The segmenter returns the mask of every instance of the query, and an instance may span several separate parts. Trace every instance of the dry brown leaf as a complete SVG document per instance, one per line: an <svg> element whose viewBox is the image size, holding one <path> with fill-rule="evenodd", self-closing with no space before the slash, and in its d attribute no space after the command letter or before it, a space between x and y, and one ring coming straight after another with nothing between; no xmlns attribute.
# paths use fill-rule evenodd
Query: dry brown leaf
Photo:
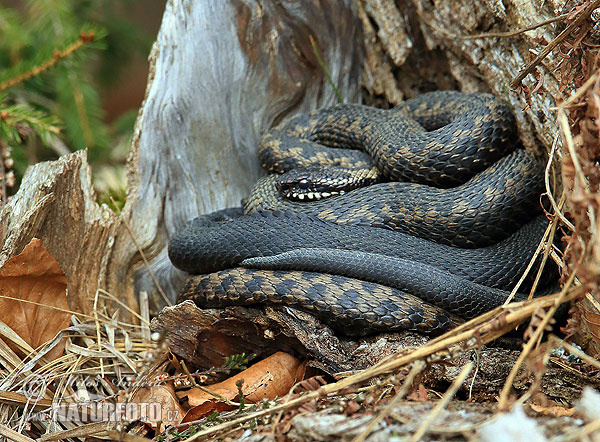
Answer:
<svg viewBox="0 0 600 442"><path fill-rule="evenodd" d="M594 340L600 345L600 314L584 309L583 314L584 321L586 322L590 333Z"/></svg>
<svg viewBox="0 0 600 442"><path fill-rule="evenodd" d="M2 314L1 320L13 330L26 342L33 348L37 348L52 339L59 331L68 327L71 320L71 313L64 311L69 309L66 293L66 277L60 268L58 263L42 245L39 239L33 238L20 254L8 260L0 270L0 310ZM46 358L53 361L64 353L64 341L47 353ZM24 354L11 342L6 343L19 354ZM30 301L24 303L18 300Z"/></svg>
<svg viewBox="0 0 600 442"><path fill-rule="evenodd" d="M180 423L186 413L180 405L174 390L172 383L158 385L153 385L149 387L144 387L137 391L133 397L129 402L140 404L159 404L161 424L160 433L166 425L176 425ZM158 422L147 422L155 428Z"/></svg>
<svg viewBox="0 0 600 442"><path fill-rule="evenodd" d="M216 402L211 400L203 403L203 404L190 408L182 420L180 424L196 421L202 418L210 415L214 412L220 413L226 411L230 411L238 408L233 405L228 404L224 402ZM182 431L188 428L187 426L181 426L178 428Z"/></svg>
<svg viewBox="0 0 600 442"><path fill-rule="evenodd" d="M297 381L301 380L304 374L300 360L284 352L278 352L255 364L238 374L220 383L205 387L211 391L228 400L232 400L238 396L238 389L236 384L239 380L243 380L242 392L246 402L257 402L261 400L284 396ZM197 406L209 401L217 402L214 396L197 388L185 392L191 406Z"/></svg>
<svg viewBox="0 0 600 442"><path fill-rule="evenodd" d="M571 417L575 415L575 408L568 408L557 406L546 407L534 404L529 404L529 407L533 410L544 415L561 416L567 416Z"/></svg>

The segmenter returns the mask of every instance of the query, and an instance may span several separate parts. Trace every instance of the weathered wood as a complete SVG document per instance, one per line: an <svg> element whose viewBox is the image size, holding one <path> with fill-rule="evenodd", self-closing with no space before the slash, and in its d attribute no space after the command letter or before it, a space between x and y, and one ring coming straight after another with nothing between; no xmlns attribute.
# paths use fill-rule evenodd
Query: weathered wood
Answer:
<svg viewBox="0 0 600 442"><path fill-rule="evenodd" d="M86 150L62 157L58 161L41 163L31 167L23 180L18 193L2 209L0 216L0 267L10 257L20 253L33 237L41 238L43 245L57 261L67 276L68 302L73 310L88 313L92 310L94 297L98 288L106 284L104 271L111 256L111 247L115 232L115 216L106 206L100 207L96 204L91 179L91 171L86 161L87 155Z"/></svg>
<svg viewBox="0 0 600 442"><path fill-rule="evenodd" d="M208 2L169 2L151 56L151 69L146 98L138 119L129 166L129 196L124 212L124 222L128 222L140 247L144 250L168 297L173 300L183 277L167 260L166 247L168 238L188 220L202 214L226 207L238 206L262 172L256 154L261 135L275 123L288 115L336 103L335 94L315 56L310 39L314 41L344 101L357 101L362 57L360 27L351 1L321 0L301 3L270 0L231 0ZM164 303L123 225L114 252L118 264L110 269L117 274L114 282L120 291L135 284L136 291L145 290L151 294L151 304L155 311Z"/></svg>

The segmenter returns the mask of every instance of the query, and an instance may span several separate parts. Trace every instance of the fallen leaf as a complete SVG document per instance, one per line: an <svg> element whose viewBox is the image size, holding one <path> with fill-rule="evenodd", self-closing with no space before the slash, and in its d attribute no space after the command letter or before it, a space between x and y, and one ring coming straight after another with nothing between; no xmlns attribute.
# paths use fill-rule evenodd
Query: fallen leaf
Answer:
<svg viewBox="0 0 600 442"><path fill-rule="evenodd" d="M288 393L290 389L297 381L301 380L304 374L304 365L296 358L284 352L278 352L255 364L238 374L220 383L214 384L205 388L228 400L232 400L238 396L237 381L244 380L241 388L245 401L253 404L263 399L272 399L283 396ZM190 406L197 406L209 402L218 403L219 399L209 393L198 388L183 392L183 396L187 396ZM211 408L207 406L206 413L212 412Z"/></svg>
<svg viewBox="0 0 600 442"><path fill-rule="evenodd" d="M214 412L220 413L226 411L230 411L235 409L238 407L222 402L207 401L199 405L193 407L188 410L181 422L181 424L198 420L202 418L210 415ZM181 426L178 428L182 431L188 428L188 426Z"/></svg>
<svg viewBox="0 0 600 442"><path fill-rule="evenodd" d="M0 310L2 314L1 320L14 331L27 343L32 347L36 348L53 339L58 332L68 327L71 321L71 313L67 312L69 308L66 293L66 277L55 260L46 249L42 248L40 239L33 238L20 254L9 259L0 270ZM47 360L53 360L64 354L64 340L46 354ZM10 341L6 343L17 353L23 355L23 350Z"/></svg>
<svg viewBox="0 0 600 442"><path fill-rule="evenodd" d="M531 409L537 412L545 415L560 416L567 416L571 417L575 415L575 408L568 408L557 406L546 407L534 404L528 404Z"/></svg>
<svg viewBox="0 0 600 442"><path fill-rule="evenodd" d="M158 411L160 415L150 415L151 422L144 422L156 429L158 423L161 424L159 431L161 433L166 425L176 425L180 423L184 416L185 412L180 405L171 382L163 384L140 388L128 403L135 403L138 407L142 404L149 404L148 409L153 409Z"/></svg>
<svg viewBox="0 0 600 442"><path fill-rule="evenodd" d="M586 323L591 335L596 342L596 343L600 345L600 314L591 311L587 309L584 309L583 314L583 318Z"/></svg>

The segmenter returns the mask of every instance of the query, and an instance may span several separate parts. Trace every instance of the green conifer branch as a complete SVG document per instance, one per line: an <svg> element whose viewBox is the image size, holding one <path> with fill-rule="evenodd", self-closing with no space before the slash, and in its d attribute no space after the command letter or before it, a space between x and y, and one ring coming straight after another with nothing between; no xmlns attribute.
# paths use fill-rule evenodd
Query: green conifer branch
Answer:
<svg viewBox="0 0 600 442"><path fill-rule="evenodd" d="M89 32L81 32L78 40L63 50L55 50L51 58L38 65L33 66L32 68L25 72L8 79L0 83L0 92L1 92L10 87L20 83L40 74L54 66L61 60L67 57L85 45L94 41L97 35L92 31Z"/></svg>
<svg viewBox="0 0 600 442"><path fill-rule="evenodd" d="M44 112L37 110L26 104L18 104L10 106L4 107L0 109L0 138L11 143L20 144L23 138L33 133L38 134L43 144L50 145L51 137L60 134L60 129L58 126L58 119L53 116L48 116Z"/></svg>

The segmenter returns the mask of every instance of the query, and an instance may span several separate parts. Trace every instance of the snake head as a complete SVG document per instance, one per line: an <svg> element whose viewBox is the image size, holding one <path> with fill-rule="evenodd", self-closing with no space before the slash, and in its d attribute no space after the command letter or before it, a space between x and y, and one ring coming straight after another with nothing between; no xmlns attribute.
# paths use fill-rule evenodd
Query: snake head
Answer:
<svg viewBox="0 0 600 442"><path fill-rule="evenodd" d="M370 169L350 169L334 166L324 167L320 166L293 169L279 176L276 182L277 191L285 198L297 201L303 201L318 200L336 195L341 195L348 191L377 182L379 178L379 173L376 168Z"/></svg>

